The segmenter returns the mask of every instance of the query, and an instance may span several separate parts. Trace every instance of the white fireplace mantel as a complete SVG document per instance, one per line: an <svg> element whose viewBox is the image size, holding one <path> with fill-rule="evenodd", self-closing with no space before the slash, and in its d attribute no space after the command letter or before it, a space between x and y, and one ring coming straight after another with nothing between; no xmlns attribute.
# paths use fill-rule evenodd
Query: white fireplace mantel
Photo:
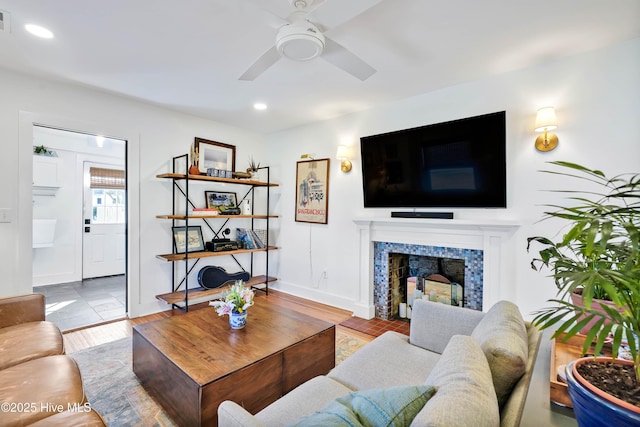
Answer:
<svg viewBox="0 0 640 427"><path fill-rule="evenodd" d="M359 298L354 314L359 317L370 319L376 315L373 298L374 267L373 252L373 242L388 242L467 249L483 250L483 284L483 311L487 310L496 302L502 299L513 300L513 282L515 274L510 257L514 252L511 247L513 235L520 225L513 220L493 219L470 220L466 219L391 218L378 217L358 217L353 220L358 227L359 243Z"/></svg>

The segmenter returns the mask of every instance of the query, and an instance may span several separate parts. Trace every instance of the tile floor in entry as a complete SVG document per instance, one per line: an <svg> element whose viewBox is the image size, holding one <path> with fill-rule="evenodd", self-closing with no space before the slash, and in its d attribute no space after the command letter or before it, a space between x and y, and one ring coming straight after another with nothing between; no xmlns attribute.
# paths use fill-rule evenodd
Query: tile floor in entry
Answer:
<svg viewBox="0 0 640 427"><path fill-rule="evenodd" d="M53 322L63 331L74 329L115 319L124 318L126 314L126 281L124 275L117 275L61 284L34 287L33 292L45 294L46 312L46 320Z"/></svg>

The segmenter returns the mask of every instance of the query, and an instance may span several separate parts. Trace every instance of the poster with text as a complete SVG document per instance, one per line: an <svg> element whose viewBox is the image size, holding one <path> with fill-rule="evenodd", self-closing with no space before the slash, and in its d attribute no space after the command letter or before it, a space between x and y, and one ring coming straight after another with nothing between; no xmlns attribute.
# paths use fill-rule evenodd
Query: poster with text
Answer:
<svg viewBox="0 0 640 427"><path fill-rule="evenodd" d="M296 175L296 204L295 221L314 223L327 224L328 216L328 193L329 169L330 159L317 159L319 160L301 161L297 162Z"/></svg>

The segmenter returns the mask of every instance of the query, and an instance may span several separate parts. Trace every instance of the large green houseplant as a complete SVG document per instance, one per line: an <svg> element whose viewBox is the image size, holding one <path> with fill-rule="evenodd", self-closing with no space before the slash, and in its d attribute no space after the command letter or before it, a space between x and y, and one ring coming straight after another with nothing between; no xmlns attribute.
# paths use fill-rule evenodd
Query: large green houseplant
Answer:
<svg viewBox="0 0 640 427"><path fill-rule="evenodd" d="M596 321L587 334L583 351L587 353L593 342L595 346L593 352L598 355L606 344L610 344L613 357L617 357L622 346L628 343L628 351L634 364L636 381L640 376L640 353L637 340L640 329L640 174L627 174L608 178L603 172L572 163L556 161L551 163L554 167L543 172L579 181L582 190L555 190L566 195L567 206L550 205L544 217L558 219L566 223L566 232L556 241L546 237L537 236L528 238L528 249L534 244L542 245L531 265L536 270L548 267L559 291L555 299L550 300L554 305L536 312L533 323L543 329L557 326L553 338L564 334L567 339L577 334L589 322ZM604 306L598 311L593 305L594 298L610 299L613 306ZM568 297L580 288L584 304L574 304Z"/></svg>

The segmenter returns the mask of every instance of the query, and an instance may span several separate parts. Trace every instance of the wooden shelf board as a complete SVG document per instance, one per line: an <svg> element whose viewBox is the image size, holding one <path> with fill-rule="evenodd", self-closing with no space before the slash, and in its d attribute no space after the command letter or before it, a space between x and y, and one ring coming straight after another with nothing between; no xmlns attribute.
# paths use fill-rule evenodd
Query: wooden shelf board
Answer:
<svg viewBox="0 0 640 427"><path fill-rule="evenodd" d="M186 258L189 259L196 259L210 257L232 255L244 253L259 252L264 252L268 250L277 250L278 248L274 246L269 246L268 248L252 249L240 249L236 250L215 252L207 251L189 252ZM157 255L156 258L164 260L169 262L180 261L185 260L185 254L181 253L176 254L169 254Z"/></svg>
<svg viewBox="0 0 640 427"><path fill-rule="evenodd" d="M196 288L189 289L188 294L189 300L205 298L215 299L220 298L224 295L225 286L222 286L214 289ZM175 304L184 303L185 299L185 291L178 291L159 295L155 295L157 299L164 301L168 304ZM263 284L267 282L272 282L278 280L274 277L262 275L258 275L251 278L245 282L245 286L255 286Z"/></svg>
<svg viewBox="0 0 640 427"><path fill-rule="evenodd" d="M203 175L195 175L189 174L188 176L189 180L204 181L213 182L228 183L244 185L257 186L267 186L274 187L279 186L279 184L262 182L263 181L256 181L247 179L233 178L224 178L214 177ZM178 179L186 179L187 176L184 174L170 173L164 173L156 175L157 178Z"/></svg>
<svg viewBox="0 0 640 427"><path fill-rule="evenodd" d="M578 334L570 338L565 342L563 342L564 334L551 341L550 382L550 401L557 404L571 408L573 407L569 396L567 384L558 377L557 370L559 366L567 364L572 361L582 357L582 349L586 336ZM605 345L602 352L607 356L611 355L610 349Z"/></svg>
<svg viewBox="0 0 640 427"><path fill-rule="evenodd" d="M156 215L156 218L161 219L172 219L183 220L187 218L194 219L224 218L228 218L232 219L243 218L264 219L271 218L278 218L278 216L272 215L266 216L268 215L221 215L202 213L194 213L187 215Z"/></svg>

